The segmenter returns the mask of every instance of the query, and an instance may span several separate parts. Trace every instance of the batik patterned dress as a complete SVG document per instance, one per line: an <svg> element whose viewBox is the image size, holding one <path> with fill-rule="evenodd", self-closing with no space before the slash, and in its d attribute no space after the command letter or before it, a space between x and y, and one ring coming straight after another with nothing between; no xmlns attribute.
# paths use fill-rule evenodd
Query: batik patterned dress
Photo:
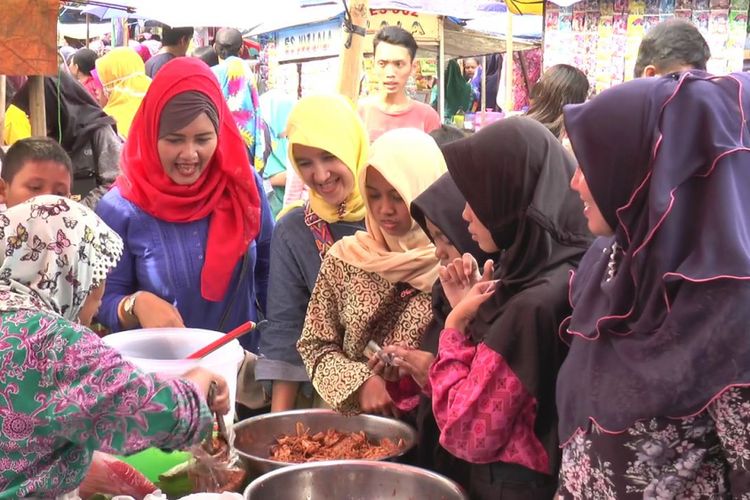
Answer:
<svg viewBox="0 0 750 500"><path fill-rule="evenodd" d="M377 274L364 271L328 254L324 261L310 300L302 334L297 346L313 385L323 399L336 410L349 413L359 412L358 389L372 375L363 351L369 341L373 340L381 346L399 344L414 348L418 347L432 318L431 295L417 290L405 284L392 284Z"/></svg>

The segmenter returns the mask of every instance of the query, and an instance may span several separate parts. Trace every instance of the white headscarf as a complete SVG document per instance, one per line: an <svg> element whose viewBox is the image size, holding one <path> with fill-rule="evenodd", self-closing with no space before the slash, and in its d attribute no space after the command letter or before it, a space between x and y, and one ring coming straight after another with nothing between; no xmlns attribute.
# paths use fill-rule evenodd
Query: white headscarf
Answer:
<svg viewBox="0 0 750 500"><path fill-rule="evenodd" d="M115 266L122 254L123 243L120 237L111 229L91 210L69 199L51 195L37 196L0 214L0 313L22 309L41 310L57 314L71 321L76 320L85 299L92 289L104 282L109 271Z"/></svg>

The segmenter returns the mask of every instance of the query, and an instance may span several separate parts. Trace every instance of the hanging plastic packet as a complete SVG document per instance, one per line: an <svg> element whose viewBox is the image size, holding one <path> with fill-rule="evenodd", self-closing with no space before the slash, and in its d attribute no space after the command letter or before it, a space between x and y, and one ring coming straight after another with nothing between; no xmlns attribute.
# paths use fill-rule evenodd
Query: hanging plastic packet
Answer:
<svg viewBox="0 0 750 500"><path fill-rule="evenodd" d="M247 477L247 472L244 467L237 451L233 446L234 436L232 429L227 430L221 415L216 414L215 431L200 445L194 447L190 450L193 456L188 469L188 475L194 492L218 493L225 492L241 492ZM216 384L212 383L208 396L208 401L212 402L216 393Z"/></svg>

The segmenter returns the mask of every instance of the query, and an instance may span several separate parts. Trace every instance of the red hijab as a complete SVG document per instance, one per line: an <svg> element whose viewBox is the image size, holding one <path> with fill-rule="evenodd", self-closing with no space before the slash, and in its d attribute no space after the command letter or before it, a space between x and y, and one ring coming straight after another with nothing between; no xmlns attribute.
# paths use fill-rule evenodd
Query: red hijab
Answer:
<svg viewBox="0 0 750 500"><path fill-rule="evenodd" d="M122 173L117 182L122 195L150 215L164 221L178 223L192 222L210 216L206 254L201 276L201 295L207 300L218 302L224 298L236 265L245 254L251 242L259 234L260 218L260 200L245 146L216 79L208 67L200 59L180 57L163 66L153 81L134 118L129 136L123 148L121 164ZM219 119L217 148L205 170L194 184L187 186L177 185L166 174L159 158L157 147L161 113L167 103L175 96L186 91L196 91L205 94L216 108Z"/></svg>

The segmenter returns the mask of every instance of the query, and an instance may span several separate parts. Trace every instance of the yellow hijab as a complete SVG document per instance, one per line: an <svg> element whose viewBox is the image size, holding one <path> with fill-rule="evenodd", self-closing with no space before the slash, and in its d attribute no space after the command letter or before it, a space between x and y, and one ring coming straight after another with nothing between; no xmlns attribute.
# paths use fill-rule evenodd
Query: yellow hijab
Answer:
<svg viewBox="0 0 750 500"><path fill-rule="evenodd" d="M294 143L322 149L336 156L347 166L354 176L355 184L354 190L345 201L342 210L328 203L310 186L310 205L313 212L328 223L342 221L353 222L365 219L365 207L357 181L359 174L367 160L369 141L364 126L349 100L340 95L316 95L302 98L293 108L288 118L286 132L288 140L288 157L296 172L302 178L294 157L292 149Z"/></svg>
<svg viewBox="0 0 750 500"><path fill-rule="evenodd" d="M109 97L107 105L103 108L105 112L114 118L117 123L117 129L119 134L127 138L133 118L152 80L145 73L145 66L141 57L132 49L128 47L120 47L114 49L96 61L96 68L98 76Z"/></svg>
<svg viewBox="0 0 750 500"><path fill-rule="evenodd" d="M402 237L393 237L384 232L370 214L365 217L367 231L358 231L355 235L342 238L329 250L329 254L365 271L377 273L391 283L406 282L415 288L428 293L438 276L439 262L435 254L435 248L418 224L413 219L410 231ZM361 192L365 192L366 175L368 168L375 168L396 189L407 206L443 174L447 171L446 163L440 149L430 136L418 129L397 129L386 132L371 145L371 155L367 167L360 172L358 183Z"/></svg>

